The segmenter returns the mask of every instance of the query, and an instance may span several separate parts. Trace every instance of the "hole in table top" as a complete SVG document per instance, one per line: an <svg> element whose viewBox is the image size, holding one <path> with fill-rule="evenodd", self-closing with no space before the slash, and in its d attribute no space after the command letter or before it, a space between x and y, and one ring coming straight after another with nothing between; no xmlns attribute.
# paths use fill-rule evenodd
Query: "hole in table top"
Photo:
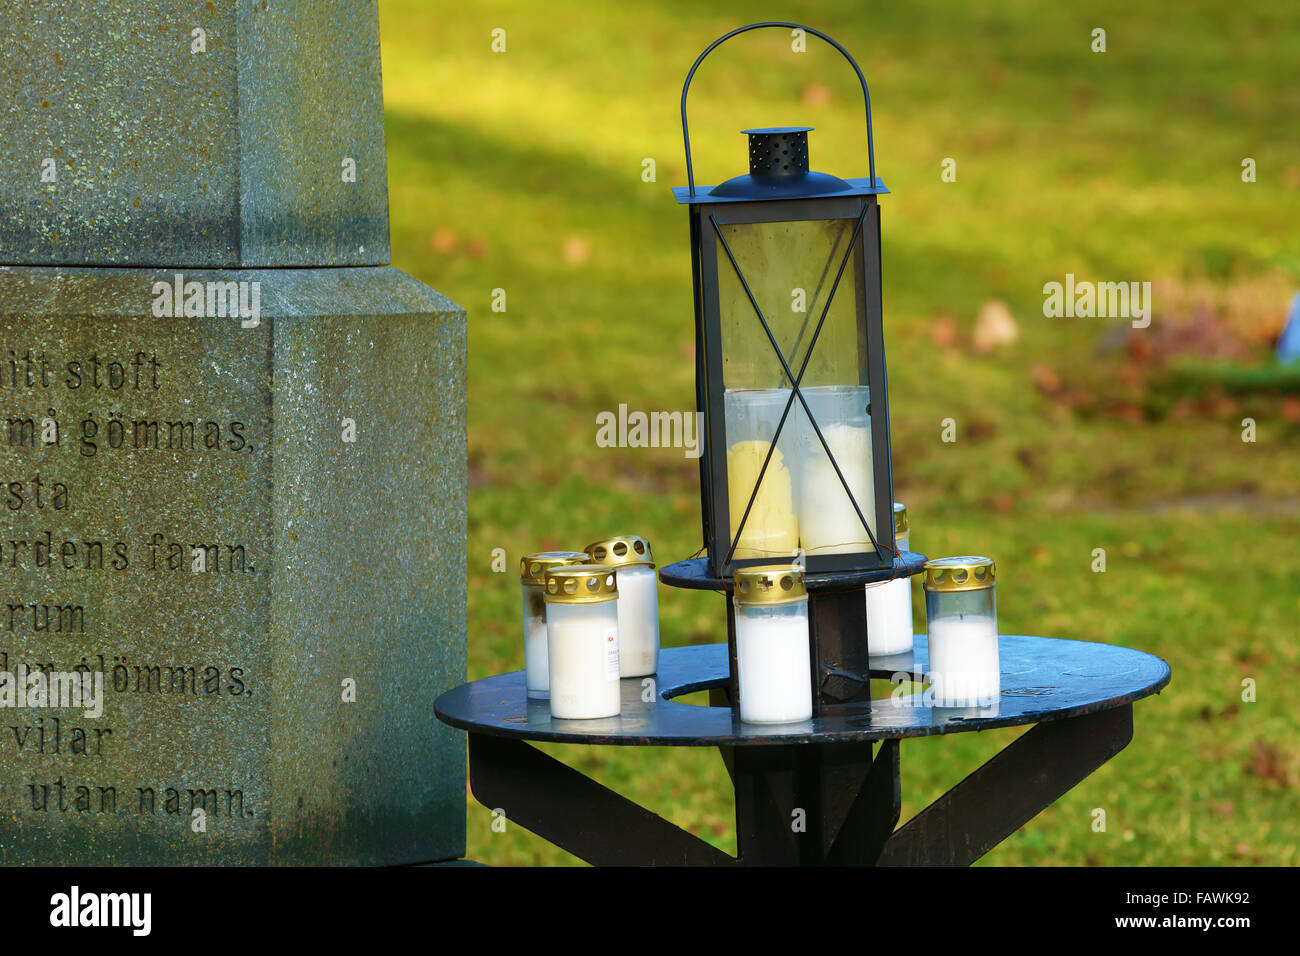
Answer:
<svg viewBox="0 0 1300 956"><path fill-rule="evenodd" d="M928 682L907 679L895 684L889 679L873 678L870 682L870 700L875 701L888 700L895 696L903 698L925 691L930 686ZM695 706L729 706L723 703L711 703L711 689L696 689L683 694L670 697L673 702ZM712 689L721 695L720 699L725 700L727 685L724 681Z"/></svg>

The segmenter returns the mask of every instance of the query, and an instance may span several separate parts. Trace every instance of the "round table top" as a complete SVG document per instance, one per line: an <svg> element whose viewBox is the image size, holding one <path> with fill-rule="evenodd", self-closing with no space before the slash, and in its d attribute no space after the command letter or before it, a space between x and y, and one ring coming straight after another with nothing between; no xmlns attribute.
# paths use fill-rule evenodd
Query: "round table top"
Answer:
<svg viewBox="0 0 1300 956"><path fill-rule="evenodd" d="M771 725L742 723L731 708L678 703L670 698L729 683L729 656L726 642L663 649L658 673L650 678L623 678L620 716L590 720L552 719L547 700L528 700L522 670L464 684L439 696L434 712L444 722L470 732L537 741L632 746L730 746L877 741L1030 724L1112 709L1158 692L1170 681L1170 667L1162 659L1138 650L1108 644L1017 635L1000 635L1001 694L988 707L936 707L928 692L904 693L906 675L924 675L929 667L926 635L917 635L912 654L872 660L872 676L899 682L898 696L837 707L832 713L797 723Z"/></svg>

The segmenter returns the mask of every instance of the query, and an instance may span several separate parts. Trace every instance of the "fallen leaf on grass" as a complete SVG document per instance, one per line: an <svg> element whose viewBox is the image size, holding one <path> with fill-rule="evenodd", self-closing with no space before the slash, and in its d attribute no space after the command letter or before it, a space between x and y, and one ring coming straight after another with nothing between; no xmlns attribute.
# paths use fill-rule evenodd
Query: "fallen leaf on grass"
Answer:
<svg viewBox="0 0 1300 956"><path fill-rule="evenodd" d="M1052 368L1042 364L1037 364L1032 369L1031 376L1034 383L1045 395L1057 395L1061 389L1061 378Z"/></svg>
<svg viewBox="0 0 1300 956"><path fill-rule="evenodd" d="M456 248L458 241L455 231L446 227L439 227L433 234L431 240L432 247L436 253L443 255L449 254Z"/></svg>
<svg viewBox="0 0 1300 956"><path fill-rule="evenodd" d="M590 257L590 246L584 239L575 236L567 238L564 242L562 247L563 257L567 263L575 265L585 263Z"/></svg>
<svg viewBox="0 0 1300 956"><path fill-rule="evenodd" d="M953 317L945 315L936 319L931 327L931 338L934 345L941 349L951 349L957 344L958 336L958 330L956 322Z"/></svg>
<svg viewBox="0 0 1300 956"><path fill-rule="evenodd" d="M1286 760L1287 753L1280 747L1262 739L1256 739L1252 746L1252 757L1245 766L1245 770L1248 774L1286 786L1291 784L1291 776Z"/></svg>
<svg viewBox="0 0 1300 956"><path fill-rule="evenodd" d="M1019 327L1006 304L996 300L990 300L983 305L977 315L972 336L972 348L979 353L987 353L1000 346L1013 344L1019 339Z"/></svg>
<svg viewBox="0 0 1300 956"><path fill-rule="evenodd" d="M1258 650L1249 650L1242 648L1236 652L1235 657L1238 662L1253 667L1257 667L1269 664L1272 660L1271 656L1266 651Z"/></svg>
<svg viewBox="0 0 1300 956"><path fill-rule="evenodd" d="M1138 365L1133 362L1129 362L1120 368L1117 377L1121 384L1130 387L1138 387L1142 382L1142 373Z"/></svg>
<svg viewBox="0 0 1300 956"><path fill-rule="evenodd" d="M801 97L805 105L817 107L823 107L828 105L832 102L833 96L831 89L824 84L814 81L805 85L802 91Z"/></svg>
<svg viewBox="0 0 1300 956"><path fill-rule="evenodd" d="M1112 411L1119 418L1132 424L1141 424L1144 420L1144 415L1141 409L1136 405L1129 403L1125 403L1113 407Z"/></svg>

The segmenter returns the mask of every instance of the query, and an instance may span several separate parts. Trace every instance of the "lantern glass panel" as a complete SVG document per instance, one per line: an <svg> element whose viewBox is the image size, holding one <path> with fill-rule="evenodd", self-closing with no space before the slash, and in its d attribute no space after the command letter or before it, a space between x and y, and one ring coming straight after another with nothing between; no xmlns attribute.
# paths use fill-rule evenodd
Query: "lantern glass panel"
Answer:
<svg viewBox="0 0 1300 956"><path fill-rule="evenodd" d="M848 254L856 223L851 217L813 220L730 223L717 228L731 255L718 251L718 290L730 529L737 560L789 556L801 548L810 555L848 554L874 550L864 522L876 533L864 279L861 254ZM815 427L796 397L770 455L773 439L805 361L800 389L816 423ZM825 319L812 342L824 310ZM762 485L753 495L761 471Z"/></svg>
<svg viewBox="0 0 1300 956"><path fill-rule="evenodd" d="M798 373L854 230L854 219L831 219L806 221L735 223L718 227L792 372ZM719 303L724 389L790 387L790 383L738 276L724 252L719 257ZM860 259L854 255L844 271L802 381L802 386L866 384L865 336L859 336Z"/></svg>

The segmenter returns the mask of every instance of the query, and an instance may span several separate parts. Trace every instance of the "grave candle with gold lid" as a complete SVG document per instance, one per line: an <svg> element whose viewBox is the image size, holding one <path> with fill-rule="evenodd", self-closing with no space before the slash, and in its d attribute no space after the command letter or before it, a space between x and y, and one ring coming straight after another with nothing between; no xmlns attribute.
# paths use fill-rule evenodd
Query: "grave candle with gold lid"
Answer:
<svg viewBox="0 0 1300 956"><path fill-rule="evenodd" d="M549 692L547 634L544 595L544 576L547 569L560 566L585 563L587 556L584 552L552 551L526 555L521 559L520 572L525 649L525 669L527 698L545 699Z"/></svg>
<svg viewBox="0 0 1300 956"><path fill-rule="evenodd" d="M588 719L616 716L620 713L620 676L616 577L612 568L585 564L554 567L545 572L544 598L546 605L551 714L553 718Z"/></svg>
<svg viewBox="0 0 1300 956"><path fill-rule="evenodd" d="M929 669L935 706L963 706L986 705L996 700L1000 692L1000 676L995 594L996 565L990 557L964 556L930 560L925 566L925 583L929 656Z"/></svg>
<svg viewBox="0 0 1300 956"><path fill-rule="evenodd" d="M869 656L874 657L911 653L913 646L913 622L912 585L909 577L901 577L886 582L865 585L868 646ZM899 553L909 550L910 528L906 506L895 501L893 508L896 546Z"/></svg>
<svg viewBox="0 0 1300 956"><path fill-rule="evenodd" d="M585 549L589 562L614 569L618 591L618 610L620 671L621 677L640 677L655 674L658 665L659 649L658 583L649 540L637 535L623 535L591 543Z"/></svg>
<svg viewBox="0 0 1300 956"><path fill-rule="evenodd" d="M750 723L783 723L807 720L812 717L812 693L809 636L808 599L802 569L791 565L738 568L734 573L734 597L740 720Z"/></svg>

